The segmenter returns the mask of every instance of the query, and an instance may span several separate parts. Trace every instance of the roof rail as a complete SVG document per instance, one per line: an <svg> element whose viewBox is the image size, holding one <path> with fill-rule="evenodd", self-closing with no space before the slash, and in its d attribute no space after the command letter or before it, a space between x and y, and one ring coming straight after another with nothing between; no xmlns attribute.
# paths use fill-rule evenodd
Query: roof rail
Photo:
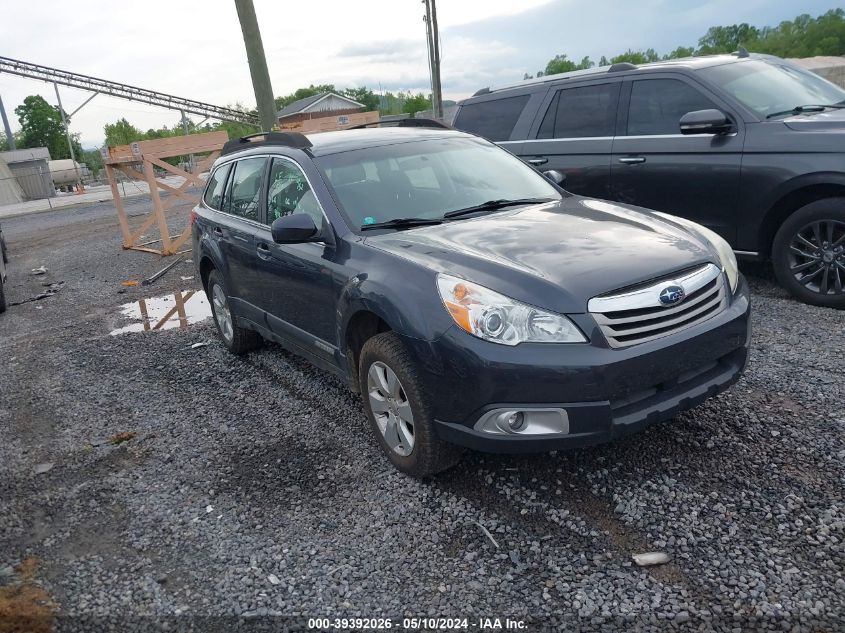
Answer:
<svg viewBox="0 0 845 633"><path fill-rule="evenodd" d="M306 149L311 147L312 143L305 135L298 132L262 132L248 135L231 140L225 143L222 150L221 155L225 155L237 151L253 147L268 145L278 145L292 147L300 149Z"/></svg>
<svg viewBox="0 0 845 633"><path fill-rule="evenodd" d="M610 66L607 71L608 73L625 71L630 70L635 70L639 67L634 64L627 62L618 62Z"/></svg>
<svg viewBox="0 0 845 633"><path fill-rule="evenodd" d="M352 126L345 129L364 129L373 126L398 127L422 127L446 129L452 129L451 127L443 123L433 119L419 118L404 118L395 120L383 120Z"/></svg>
<svg viewBox="0 0 845 633"><path fill-rule="evenodd" d="M479 95L487 94L491 92L491 89L488 87L484 87L486 88L482 88L475 92L472 96L481 96Z"/></svg>

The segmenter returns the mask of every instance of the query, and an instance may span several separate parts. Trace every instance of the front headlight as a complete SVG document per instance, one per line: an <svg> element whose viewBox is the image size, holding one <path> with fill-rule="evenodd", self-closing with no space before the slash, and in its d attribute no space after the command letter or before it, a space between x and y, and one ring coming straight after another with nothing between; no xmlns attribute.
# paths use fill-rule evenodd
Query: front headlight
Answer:
<svg viewBox="0 0 845 633"><path fill-rule="evenodd" d="M713 231L697 223L675 216L659 212L655 212L655 214L681 226L705 240L711 247L717 256L728 278L730 286L732 292L735 292L738 284L738 267L736 258L733 250L726 240Z"/></svg>
<svg viewBox="0 0 845 633"><path fill-rule="evenodd" d="M551 343L582 343L587 341L583 334L567 317L549 312L524 304L479 285L450 275L438 274L437 281L438 290L446 308L456 324L469 333L484 340L511 346L524 342Z"/></svg>

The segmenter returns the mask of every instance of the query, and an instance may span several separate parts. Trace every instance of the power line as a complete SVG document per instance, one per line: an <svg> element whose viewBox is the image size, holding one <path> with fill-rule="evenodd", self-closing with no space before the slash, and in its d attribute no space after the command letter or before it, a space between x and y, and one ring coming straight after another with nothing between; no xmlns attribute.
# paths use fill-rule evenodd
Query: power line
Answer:
<svg viewBox="0 0 845 633"><path fill-rule="evenodd" d="M170 109L226 121L240 122L258 126L260 121L255 115L232 108L214 105L107 80L35 64L0 56L0 73L7 73L29 78L62 85Z"/></svg>

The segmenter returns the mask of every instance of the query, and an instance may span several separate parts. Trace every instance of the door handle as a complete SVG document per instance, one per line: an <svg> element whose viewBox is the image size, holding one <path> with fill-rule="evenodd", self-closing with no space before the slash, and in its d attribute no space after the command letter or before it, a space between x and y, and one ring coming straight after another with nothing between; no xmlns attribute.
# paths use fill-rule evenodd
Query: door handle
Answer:
<svg viewBox="0 0 845 633"><path fill-rule="evenodd" d="M646 162L646 158L641 156L636 157L622 157L618 159L618 162L624 164L640 164Z"/></svg>
<svg viewBox="0 0 845 633"><path fill-rule="evenodd" d="M539 157L541 158L537 158L529 159L530 160L526 161L532 165L540 165L545 164L549 161L548 160L547 158Z"/></svg>
<svg viewBox="0 0 845 633"><path fill-rule="evenodd" d="M269 259L271 256L271 252L269 246L265 243L259 243L256 248L257 253L260 258L265 259Z"/></svg>
<svg viewBox="0 0 845 633"><path fill-rule="evenodd" d="M223 231L221 227L214 227L213 231L215 235L221 236L223 235Z"/></svg>

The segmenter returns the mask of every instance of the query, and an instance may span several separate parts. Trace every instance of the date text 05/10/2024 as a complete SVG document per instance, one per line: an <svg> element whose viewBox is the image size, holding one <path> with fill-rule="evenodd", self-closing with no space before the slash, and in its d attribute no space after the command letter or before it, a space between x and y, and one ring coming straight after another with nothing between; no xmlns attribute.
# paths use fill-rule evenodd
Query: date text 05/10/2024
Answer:
<svg viewBox="0 0 845 633"><path fill-rule="evenodd" d="M527 624L522 620L493 617L482 617L471 620L467 618L405 617L398 621L391 618L308 618L308 629L325 630L385 630L396 629L416 631L437 630L464 630L471 629L483 631L512 630L516 631L528 630Z"/></svg>

